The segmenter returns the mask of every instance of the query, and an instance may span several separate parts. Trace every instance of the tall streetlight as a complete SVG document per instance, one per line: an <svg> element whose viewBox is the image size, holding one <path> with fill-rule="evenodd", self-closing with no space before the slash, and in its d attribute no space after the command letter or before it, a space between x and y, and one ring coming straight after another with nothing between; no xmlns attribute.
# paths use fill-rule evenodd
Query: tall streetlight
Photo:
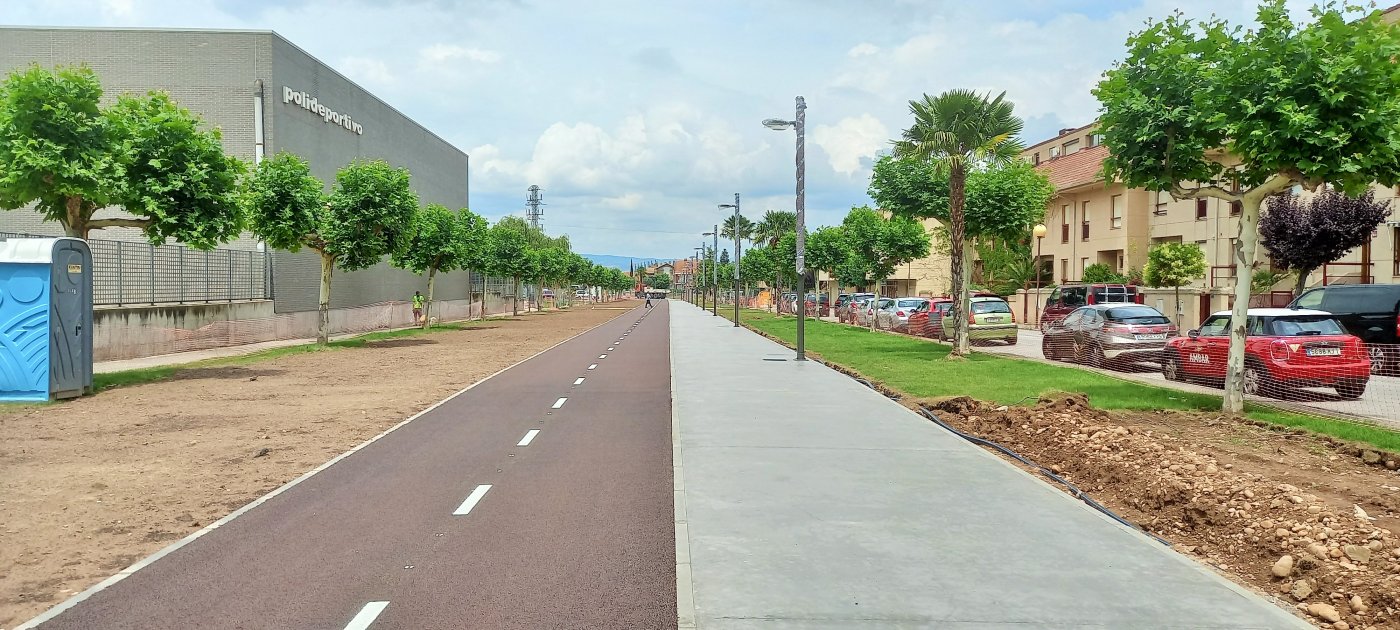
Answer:
<svg viewBox="0 0 1400 630"><path fill-rule="evenodd" d="M1042 283L1041 275L1042 269L1041 247L1043 239L1047 233L1047 227L1043 224L1036 224L1033 229L1033 234L1036 240L1036 258L1035 262L1036 284L1036 291L1035 296L1037 312L1036 323L1037 328L1040 328L1042 304L1040 302L1040 294Z"/></svg>
<svg viewBox="0 0 1400 630"><path fill-rule="evenodd" d="M695 252L693 256L693 262L691 268L691 283L694 288L695 297L701 301L702 311L705 307L704 302L704 294L700 290L698 282L699 275L697 272L698 266L703 259L704 246L703 241L701 246L693 248Z"/></svg>
<svg viewBox="0 0 1400 630"><path fill-rule="evenodd" d="M719 209L733 208L733 229L735 244L734 271L734 314L733 323L734 327L740 327L740 312L739 297L741 293L741 259L740 218L740 194L735 192L733 204L718 204Z"/></svg>
<svg viewBox="0 0 1400 630"><path fill-rule="evenodd" d="M796 120L769 119L763 120L763 126L780 132L791 128L796 130L796 271L799 278L800 289L797 298L797 312L796 361L805 361L805 345L804 341L806 272L805 267L805 155L804 141L805 127L805 100L801 95L795 98L796 108Z"/></svg>
<svg viewBox="0 0 1400 630"><path fill-rule="evenodd" d="M702 236L713 236L713 247L710 255L714 257L711 265L712 269L713 296L712 305L712 315L717 317L718 292L719 294L717 273L718 267L718 250L717 245L719 232L718 225L714 224L712 232L703 233Z"/></svg>

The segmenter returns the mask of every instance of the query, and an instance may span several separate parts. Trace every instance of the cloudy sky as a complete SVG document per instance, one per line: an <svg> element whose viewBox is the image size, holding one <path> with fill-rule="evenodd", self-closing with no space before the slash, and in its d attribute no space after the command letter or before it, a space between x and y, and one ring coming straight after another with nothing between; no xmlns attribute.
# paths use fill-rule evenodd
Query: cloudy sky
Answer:
<svg viewBox="0 0 1400 630"><path fill-rule="evenodd" d="M1098 106L1089 91L1103 70L1121 56L1125 37L1147 18L1180 9L1194 17L1215 13L1238 21L1251 17L1254 3L1237 0L723 0L696 1L587 0L7 0L0 2L0 23L14 25L135 26L273 29L471 154L471 209L490 218L522 213L526 187L535 183L545 189L547 231L569 234L577 252L648 257L685 257L722 214L715 206L741 192L745 214L755 218L767 209L793 209L793 133L769 131L758 123L766 117L792 117L795 94L808 102L808 226L837 223L851 206L864 204L872 157L909 123L907 102L922 95L957 87L1006 92L1026 122L1025 141L1036 141L1093 120Z"/></svg>

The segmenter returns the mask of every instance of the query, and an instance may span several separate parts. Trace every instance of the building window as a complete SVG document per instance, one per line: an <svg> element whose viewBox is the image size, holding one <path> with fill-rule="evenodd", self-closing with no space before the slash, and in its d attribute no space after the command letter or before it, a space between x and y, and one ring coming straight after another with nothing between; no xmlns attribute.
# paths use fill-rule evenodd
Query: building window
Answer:
<svg viewBox="0 0 1400 630"><path fill-rule="evenodd" d="M1101 134L1094 133L1086 137L1086 148L1096 147L1102 144L1104 136Z"/></svg>
<svg viewBox="0 0 1400 630"><path fill-rule="evenodd" d="M1208 216L1208 199L1202 198L1195 199L1196 216L1196 220L1206 220Z"/></svg>
<svg viewBox="0 0 1400 630"><path fill-rule="evenodd" d="M1394 227L1392 231L1393 255L1394 263L1393 275L1400 276L1400 227Z"/></svg>
<svg viewBox="0 0 1400 630"><path fill-rule="evenodd" d="M1033 161L1034 165L1040 165L1041 162L1040 153L1036 151L1033 155Z"/></svg>
<svg viewBox="0 0 1400 630"><path fill-rule="evenodd" d="M1090 232L1089 213L1089 201L1083 201L1081 209L1081 240L1088 241Z"/></svg>
<svg viewBox="0 0 1400 630"><path fill-rule="evenodd" d="M1062 282L1068 282L1069 278L1069 259L1061 259L1061 278Z"/></svg>
<svg viewBox="0 0 1400 630"><path fill-rule="evenodd" d="M1049 155L1052 160L1056 158L1060 157L1061 153L1060 147L1050 147L1049 151Z"/></svg>
<svg viewBox="0 0 1400 630"><path fill-rule="evenodd" d="M1236 216L1242 214L1242 202L1237 200L1230 202L1230 216Z"/></svg>
<svg viewBox="0 0 1400 630"><path fill-rule="evenodd" d="M1168 202L1161 191L1155 191L1154 214L1160 216L1165 216L1167 213Z"/></svg>
<svg viewBox="0 0 1400 630"><path fill-rule="evenodd" d="M1062 205L1062 220L1061 243L1069 243L1070 239L1070 206L1066 204L1067 205Z"/></svg>
<svg viewBox="0 0 1400 630"><path fill-rule="evenodd" d="M1069 155L1079 151L1079 141L1076 137L1076 139L1068 141L1063 144L1063 155Z"/></svg>
<svg viewBox="0 0 1400 630"><path fill-rule="evenodd" d="M1111 229L1122 229L1124 207L1123 194L1111 196Z"/></svg>
<svg viewBox="0 0 1400 630"><path fill-rule="evenodd" d="M1121 249L1117 255L1117 270L1120 272L1124 271L1125 267L1125 256Z"/></svg>
<svg viewBox="0 0 1400 630"><path fill-rule="evenodd" d="M1087 257L1081 258L1081 263L1080 270L1081 278L1083 278L1083 274L1088 265L1089 265Z"/></svg>

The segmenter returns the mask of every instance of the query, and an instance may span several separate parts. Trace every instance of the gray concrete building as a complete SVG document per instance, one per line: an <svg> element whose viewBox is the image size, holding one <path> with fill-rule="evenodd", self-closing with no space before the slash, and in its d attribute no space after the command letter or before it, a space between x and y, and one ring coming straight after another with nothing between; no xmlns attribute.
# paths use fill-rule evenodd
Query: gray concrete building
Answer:
<svg viewBox="0 0 1400 630"><path fill-rule="evenodd" d="M121 94L161 90L221 131L226 152L252 163L285 150L308 160L315 175L330 186L338 169L358 158L382 159L412 172L412 185L424 204L434 202L453 208L468 207L468 155L274 32L218 30L0 27L0 73L37 63L42 66L87 64L100 76L108 103ZM404 300L427 285L424 278L381 264L363 271L336 274L332 294L333 309ZM316 309L319 259L312 253L274 252L270 267L271 296L275 313L297 313ZM0 213L0 231L61 236L59 225L42 223L39 213L24 209ZM438 300L462 300L470 298L465 273L441 275L436 286ZM133 229L105 229L92 233L92 239L145 240ZM238 249L258 249L259 243L247 236L226 246ZM120 210L103 210L119 217Z"/></svg>

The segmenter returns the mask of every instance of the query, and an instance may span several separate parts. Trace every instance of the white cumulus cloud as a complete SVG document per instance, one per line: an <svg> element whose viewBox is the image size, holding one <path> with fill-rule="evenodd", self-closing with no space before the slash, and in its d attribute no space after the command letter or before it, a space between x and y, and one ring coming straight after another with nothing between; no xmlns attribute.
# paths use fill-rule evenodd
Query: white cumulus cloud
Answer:
<svg viewBox="0 0 1400 630"><path fill-rule="evenodd" d="M880 120L869 114L863 114L859 116L845 118L833 125L817 125L812 132L812 143L820 146L828 156L831 166L836 172L851 175L861 172L864 167L863 160L874 158L879 150L887 146L891 137L888 129Z"/></svg>
<svg viewBox="0 0 1400 630"><path fill-rule="evenodd" d="M499 62L502 58L502 54L497 51L466 47L454 44L439 43L421 49L419 54L422 61L433 64L439 64L451 61L462 60L489 64Z"/></svg>

